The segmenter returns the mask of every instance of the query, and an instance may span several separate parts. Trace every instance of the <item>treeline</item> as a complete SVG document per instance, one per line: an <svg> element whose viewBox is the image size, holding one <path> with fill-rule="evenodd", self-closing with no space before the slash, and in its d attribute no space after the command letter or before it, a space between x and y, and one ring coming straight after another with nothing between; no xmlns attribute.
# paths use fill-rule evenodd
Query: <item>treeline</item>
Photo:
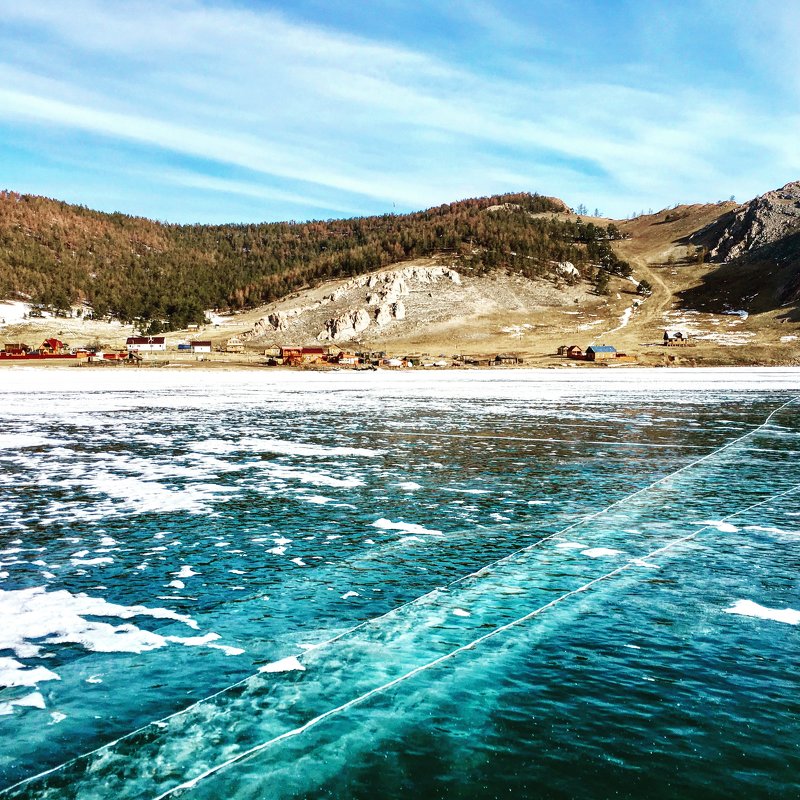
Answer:
<svg viewBox="0 0 800 800"><path fill-rule="evenodd" d="M0 191L0 298L22 295L54 309L64 309L81 300L92 306L95 315L145 323L152 332L202 321L204 308L241 309L278 299L304 286L365 273L403 260L441 253L451 255L463 271L513 270L533 278L551 273L553 262L570 261L584 272L591 263L620 271L608 241L619 236L613 225L605 228L560 219L547 213L565 210L561 202L534 194L513 194L466 200L411 214L296 223L208 225L170 225L121 214L107 214L44 198Z"/></svg>

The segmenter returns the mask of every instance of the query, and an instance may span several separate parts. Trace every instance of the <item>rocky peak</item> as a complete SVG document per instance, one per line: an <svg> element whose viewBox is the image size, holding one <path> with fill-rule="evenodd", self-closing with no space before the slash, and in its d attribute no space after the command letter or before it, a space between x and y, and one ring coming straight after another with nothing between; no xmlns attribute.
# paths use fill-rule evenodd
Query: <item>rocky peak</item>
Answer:
<svg viewBox="0 0 800 800"><path fill-rule="evenodd" d="M768 192L742 205L722 217L709 233L714 233L709 252L711 259L715 261L729 262L760 248L773 243L800 229L800 181L796 181L776 190Z"/></svg>

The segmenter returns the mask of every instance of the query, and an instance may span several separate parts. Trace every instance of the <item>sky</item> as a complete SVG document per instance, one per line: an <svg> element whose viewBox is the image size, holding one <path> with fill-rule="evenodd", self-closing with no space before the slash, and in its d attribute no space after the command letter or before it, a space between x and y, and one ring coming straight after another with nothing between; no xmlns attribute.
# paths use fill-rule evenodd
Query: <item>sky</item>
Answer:
<svg viewBox="0 0 800 800"><path fill-rule="evenodd" d="M257 0L35 0L0 0L0 188L52 197L106 211L117 211L178 223L246 222L317 219L412 211L468 197L520 191L539 192L619 218L684 202L743 201L800 177L800 2L751 0L431 0L296 0L286 3Z"/></svg>

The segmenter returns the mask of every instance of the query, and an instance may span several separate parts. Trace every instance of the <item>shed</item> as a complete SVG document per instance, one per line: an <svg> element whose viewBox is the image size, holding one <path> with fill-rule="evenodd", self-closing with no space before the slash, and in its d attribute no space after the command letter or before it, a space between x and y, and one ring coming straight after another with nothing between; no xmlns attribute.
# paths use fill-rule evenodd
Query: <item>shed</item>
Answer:
<svg viewBox="0 0 800 800"><path fill-rule="evenodd" d="M586 359L592 361L602 361L615 359L617 351L613 346L603 345L592 345L587 348L586 353Z"/></svg>
<svg viewBox="0 0 800 800"><path fill-rule="evenodd" d="M191 341L190 345L192 352L197 353L210 353L212 349L212 345L211 341Z"/></svg>
<svg viewBox="0 0 800 800"><path fill-rule="evenodd" d="M510 353L499 353L494 359L496 364L514 364L514 365L522 363L522 358L518 354Z"/></svg>

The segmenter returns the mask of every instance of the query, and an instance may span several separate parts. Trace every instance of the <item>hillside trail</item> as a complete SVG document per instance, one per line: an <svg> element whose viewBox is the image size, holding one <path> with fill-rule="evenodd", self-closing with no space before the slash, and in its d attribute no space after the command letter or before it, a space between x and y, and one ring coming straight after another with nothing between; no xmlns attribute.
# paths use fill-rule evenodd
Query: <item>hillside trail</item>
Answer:
<svg viewBox="0 0 800 800"><path fill-rule="evenodd" d="M641 256L629 257L632 264L634 277L639 281L646 280L652 287L652 293L645 303L641 305L637 315L637 324L654 323L657 319L660 326L662 322L664 313L671 309L673 301L673 293L658 273L650 267Z"/></svg>
<svg viewBox="0 0 800 800"><path fill-rule="evenodd" d="M646 280L652 287L652 294L643 301L629 318L629 321L618 324L614 327L597 335L591 344L603 341L605 337L619 332L624 329L629 333L643 331L652 326L657 327L664 327L664 313L671 308L673 300L673 294L665 282L647 263L641 256L627 256L627 258L633 269L632 275L637 281Z"/></svg>

